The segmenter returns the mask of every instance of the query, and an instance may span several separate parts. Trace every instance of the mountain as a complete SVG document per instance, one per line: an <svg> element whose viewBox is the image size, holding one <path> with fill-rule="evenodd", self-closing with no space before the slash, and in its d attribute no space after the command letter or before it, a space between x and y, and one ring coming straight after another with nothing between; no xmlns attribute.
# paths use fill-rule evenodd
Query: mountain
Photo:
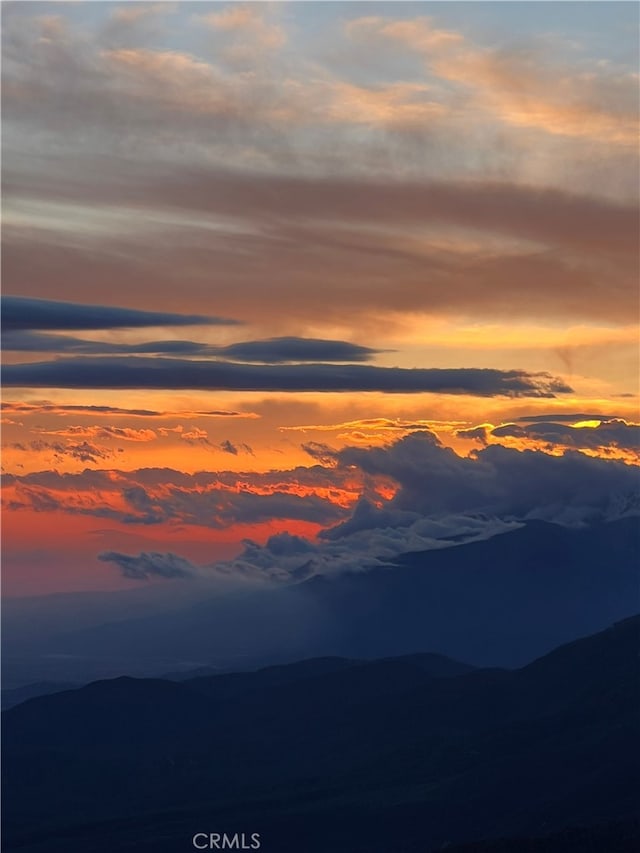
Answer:
<svg viewBox="0 0 640 853"><path fill-rule="evenodd" d="M443 849L441 845L502 838L534 838L590 825L595 838L608 823L618 828L638 816L640 729L640 680L638 676L639 615L592 636L567 644L517 670L474 669L422 655L362 662L332 659L305 661L289 666L175 682L125 678L97 682L80 689L32 699L4 713L5 849L34 853L153 850L167 853L189 848L195 831L261 833L262 849L276 853L421 853Z"/></svg>
<svg viewBox="0 0 640 853"><path fill-rule="evenodd" d="M315 577L307 583L314 601L321 602L330 622L341 630L339 642L356 655L400 654L410 649L430 648L477 665L518 666L571 639L594 632L637 611L640 558L640 526L637 519L628 518L578 529L542 522L530 522L519 529L487 539L440 550L402 554L393 570L376 569L363 574Z"/></svg>
<svg viewBox="0 0 640 853"><path fill-rule="evenodd" d="M259 683L263 685L282 683L300 678L303 673L313 674L349 668L355 665L366 663L362 660L333 657L307 660L294 664L267 667L257 671L228 673L208 667L162 674L162 679L170 681L200 683L206 691L206 684L216 684L216 690L223 689L222 684L226 685L229 692L237 692L242 690L245 683L253 685ZM29 699L79 688L83 685L77 683L35 682L18 688L2 690L2 710L7 710ZM423 672L438 677L447 677L471 671L474 667L437 654L426 653L404 656L405 663L418 667ZM211 677L216 677L216 681L210 681Z"/></svg>
<svg viewBox="0 0 640 853"><path fill-rule="evenodd" d="M18 688L8 689L3 689L1 695L2 711L13 707L31 698L55 693L76 688L82 685L71 682L36 682Z"/></svg>
<svg viewBox="0 0 640 853"><path fill-rule="evenodd" d="M165 673L185 660L206 660L208 665L229 671L319 656L374 658L431 650L480 666L519 666L562 643L596 631L637 611L640 556L640 528L636 519L625 518L576 530L543 522L531 522L518 529L485 540L400 556L395 565L356 572L317 576L299 584L245 592L205 601L173 612L105 624L58 636L50 641L48 652L67 656L70 668L75 657L92 658L100 665L107 659L130 662L123 671L140 675L146 661L147 673Z"/></svg>
<svg viewBox="0 0 640 853"><path fill-rule="evenodd" d="M484 840L467 844L455 844L446 846L446 853L637 853L640 839L640 820L608 823L599 826L568 828L559 832L537 837Z"/></svg>

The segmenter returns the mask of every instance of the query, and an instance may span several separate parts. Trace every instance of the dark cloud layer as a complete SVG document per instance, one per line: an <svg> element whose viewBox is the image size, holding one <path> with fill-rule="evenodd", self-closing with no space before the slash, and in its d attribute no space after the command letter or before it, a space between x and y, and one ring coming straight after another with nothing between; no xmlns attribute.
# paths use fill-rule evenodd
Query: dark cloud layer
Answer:
<svg viewBox="0 0 640 853"><path fill-rule="evenodd" d="M544 511L556 515L545 520L569 519L578 507L605 507L617 492L638 492L637 468L618 462L588 457L580 453L570 451L559 457L533 451L518 451L494 444L468 457L460 457L451 449L443 446L433 434L424 431L410 434L387 448L368 448L348 447L334 454L339 465L354 465L369 475L382 475L390 477L400 484L400 489L388 505L392 508L429 515L434 512L484 512L521 518L540 517Z"/></svg>
<svg viewBox="0 0 640 853"><path fill-rule="evenodd" d="M430 392L448 394L467 394L488 397L495 396L522 397L551 397L573 391L565 382L546 373L530 373L523 370L506 370L469 368L447 369L411 369L353 365L340 366L324 364L286 365L245 365L227 362L187 361L165 358L160 359L136 358L106 358L73 358L58 361L7 365L2 373L5 386L32 387L178 389L312 392L380 391L390 393L409 393Z"/></svg>
<svg viewBox="0 0 640 853"><path fill-rule="evenodd" d="M97 330L115 328L136 328L160 326L211 325L237 325L237 320L201 315L189 315L137 310L111 306L84 304L15 296L2 296L2 325L5 330Z"/></svg>
<svg viewBox="0 0 640 853"><path fill-rule="evenodd" d="M7 351L72 353L92 355L107 354L128 354L139 353L143 354L162 353L187 356L194 355L207 355L219 350L209 345L185 340L174 340L154 341L135 344L115 343L103 341L92 341L66 335L50 334L19 329L14 331L10 329L3 334L3 349Z"/></svg>
<svg viewBox="0 0 640 853"><path fill-rule="evenodd" d="M187 356L200 355L224 357L234 361L262 363L313 362L360 362L370 360L379 350L343 341L289 337L240 342L225 346L218 346L186 340L164 340L130 344L86 340L66 335L48 334L24 329L7 329L3 335L3 349L7 351L52 352L94 355L103 354L169 354Z"/></svg>
<svg viewBox="0 0 640 853"><path fill-rule="evenodd" d="M282 337L259 341L253 341L236 343L220 349L219 353L233 360L247 362L280 363L301 361L322 362L358 362L368 360L381 351L375 349L343 341L316 339L307 339L295 337Z"/></svg>

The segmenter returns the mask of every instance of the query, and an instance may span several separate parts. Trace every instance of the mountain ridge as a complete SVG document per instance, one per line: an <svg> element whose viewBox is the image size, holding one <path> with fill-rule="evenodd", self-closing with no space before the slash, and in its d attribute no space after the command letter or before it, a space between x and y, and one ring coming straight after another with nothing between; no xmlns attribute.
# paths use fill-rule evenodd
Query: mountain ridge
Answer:
<svg viewBox="0 0 640 853"><path fill-rule="evenodd" d="M139 656L202 659L203 655L228 671L321 656L376 658L432 650L476 666L518 666L573 638L597 631L616 620L632 614L636 606L640 558L640 526L626 518L574 530L542 521L493 537L448 548L404 554L393 567L315 577L294 585L201 603L177 612L108 624L58 637L51 645L56 652L73 655L81 649L96 656L114 655L124 660L133 648Z"/></svg>
<svg viewBox="0 0 640 853"><path fill-rule="evenodd" d="M188 683L124 678L94 683L77 691L34 699L3 713L7 786L5 826L6 849L58 853L84 849L97 821L107 821L114 849L129 850L126 840L162 809L174 817L158 818L156 849L170 853L189 826L208 817L209 824L233 823L243 802L245 821L279 840L273 851L314 853L389 852L389 826L406 826L406 851L435 850L443 842L523 834L531 837L585 821L596 824L635 818L638 769L633 757L638 743L640 615L620 621L606 630L565 645L517 670L476 670L447 677L431 677L405 661L370 661L338 669L306 662L290 680L258 684L233 695L211 688L221 675ZM334 826L344 840L332 847L322 827ZM27 771L31 761L40 767L37 780ZM62 740L50 734L62 726L68 730ZM25 814L30 814L30 833L22 828ZM163 848L162 833L173 839ZM249 682L257 673L240 673ZM115 783L125 773L127 785Z"/></svg>

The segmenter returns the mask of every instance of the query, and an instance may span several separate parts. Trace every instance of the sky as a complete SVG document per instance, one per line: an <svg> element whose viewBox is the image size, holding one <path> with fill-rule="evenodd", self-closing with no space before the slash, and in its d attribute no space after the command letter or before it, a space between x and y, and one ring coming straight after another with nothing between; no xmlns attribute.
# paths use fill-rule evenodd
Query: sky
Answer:
<svg viewBox="0 0 640 853"><path fill-rule="evenodd" d="M638 4L628 2L38 3L2 4L3 593L8 596L123 588L184 578L270 582L386 560L405 550L447 546L459 536L490 536L532 517L574 525L637 509L640 421L638 410Z"/></svg>

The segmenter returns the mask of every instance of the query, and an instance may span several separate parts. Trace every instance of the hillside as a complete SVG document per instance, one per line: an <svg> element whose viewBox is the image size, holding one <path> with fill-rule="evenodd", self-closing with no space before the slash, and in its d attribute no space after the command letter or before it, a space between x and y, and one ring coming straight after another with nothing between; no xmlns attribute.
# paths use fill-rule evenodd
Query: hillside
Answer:
<svg viewBox="0 0 640 853"><path fill-rule="evenodd" d="M364 662L310 662L255 673L199 678L181 683L123 678L32 700L3 713L5 754L5 849L45 853L91 850L179 850L199 826L262 833L265 849L278 853L345 853L436 850L442 843L504 837L536 837L567 828L632 820L637 810L640 689L637 667L640 617L633 617L601 633L566 645L519 670L475 670L443 677L430 674L422 656Z"/></svg>

